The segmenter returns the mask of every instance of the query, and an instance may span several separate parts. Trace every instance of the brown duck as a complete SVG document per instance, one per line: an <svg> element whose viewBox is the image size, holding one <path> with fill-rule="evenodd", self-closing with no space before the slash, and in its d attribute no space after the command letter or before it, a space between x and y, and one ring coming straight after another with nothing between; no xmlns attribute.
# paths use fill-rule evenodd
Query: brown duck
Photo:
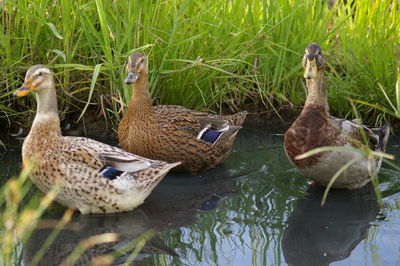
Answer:
<svg viewBox="0 0 400 266"><path fill-rule="evenodd" d="M295 121L285 134L284 143L285 150L290 160L300 171L319 184L325 186L329 183L332 177L347 163L353 160L355 161L334 181L332 188L338 188L355 189L363 186L371 180L371 175L376 174L380 169L382 158L378 157L369 158L362 153L354 149L337 149L324 152L302 159L296 159L297 156L316 148L327 146L336 146L358 148L364 148L367 146L375 151L384 152L386 147L389 135L389 126L371 129L356 122L337 118L330 116L326 90L324 84L324 74L325 62L319 45L314 43L307 46L302 62L305 71L304 75L307 84L308 96L302 111L299 117ZM368 141L363 141L363 133Z"/></svg>
<svg viewBox="0 0 400 266"><path fill-rule="evenodd" d="M118 127L118 135L121 147L130 152L150 158L170 162L183 162L176 170L189 172L193 174L213 167L225 159L229 154L233 142L247 115L246 111L232 115L222 116L195 111L177 105L165 105L153 106L151 96L149 92L147 59L144 53L138 52L129 56L127 67L128 75L125 82L132 85L132 98L125 114Z"/></svg>

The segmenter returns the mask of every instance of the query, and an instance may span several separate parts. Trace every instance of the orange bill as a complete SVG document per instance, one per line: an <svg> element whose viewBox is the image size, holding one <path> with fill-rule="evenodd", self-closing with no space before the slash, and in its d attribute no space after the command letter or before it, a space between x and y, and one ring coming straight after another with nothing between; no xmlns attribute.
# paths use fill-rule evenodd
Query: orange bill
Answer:
<svg viewBox="0 0 400 266"><path fill-rule="evenodd" d="M317 75L317 66L315 58L311 60L310 61L307 57L306 61L306 65L305 69L304 78L308 79L313 78L315 78Z"/></svg>
<svg viewBox="0 0 400 266"><path fill-rule="evenodd" d="M15 91L13 95L17 97L21 97L25 96L30 93L30 92L35 90L35 86L32 85L31 81L26 81L20 88Z"/></svg>

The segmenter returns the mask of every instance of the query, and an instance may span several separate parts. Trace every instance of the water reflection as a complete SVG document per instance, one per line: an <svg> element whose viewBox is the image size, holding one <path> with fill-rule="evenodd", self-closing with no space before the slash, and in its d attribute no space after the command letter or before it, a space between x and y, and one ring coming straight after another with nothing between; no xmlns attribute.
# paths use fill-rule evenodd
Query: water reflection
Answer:
<svg viewBox="0 0 400 266"><path fill-rule="evenodd" d="M147 263L151 265L158 265L164 263L168 265L279 265L282 260L279 241L282 237L285 218L292 209L290 204L287 204L288 197L303 196L305 191L306 180L290 169L291 165L287 160L281 145L281 136L271 135L260 129L241 131L231 156L224 164L230 173L238 177L236 183L237 194L222 202L217 208L210 212L198 214L196 222L187 226L162 232L163 238L168 245L175 244L176 250L182 258L175 258L169 257L164 260L160 260L159 256L148 257Z"/></svg>
<svg viewBox="0 0 400 266"><path fill-rule="evenodd" d="M76 264L81 265L86 265L90 264L101 256L115 252L116 259L115 262L123 264L136 247L135 239L148 232L148 235L153 236L151 230L151 224L143 213L139 210L130 213L103 215L82 215L76 214L72 219L61 231L46 251L40 261L39 265L60 265L72 253L80 242L93 236L108 233L115 233L119 236L117 241L100 244L95 245L84 252L79 258ZM53 231L59 219L44 219L39 222L38 226L29 239L24 250L24 264L28 266ZM177 256L175 252L156 237L147 242L142 250L141 255L138 259L143 259L146 254L156 253Z"/></svg>
<svg viewBox="0 0 400 266"><path fill-rule="evenodd" d="M343 190L331 190L326 203L322 208L320 204L324 190L325 189L318 186L310 186L309 193L305 198L298 200L297 205L289 216L282 240L282 246L283 252L286 262L290 265L328 265L329 263L347 258L358 244L362 240L366 237L370 222L374 221L378 212L378 206L373 186L370 184L361 189L353 191Z"/></svg>
<svg viewBox="0 0 400 266"><path fill-rule="evenodd" d="M83 253L76 264L90 264L93 259L106 254L114 253L122 247L127 245L131 248L124 248L123 252L119 251L115 263L124 263L135 248L133 241L147 232L158 232L173 228L178 228L195 222L197 214L201 212L207 212L215 208L221 200L235 193L235 181L222 166L197 176L170 175L157 187L146 201L139 209L128 213L104 215L80 215L76 213L71 221L61 231L43 256L40 265L58 265L70 254L81 241L92 236L111 232L119 235L118 240L111 243L96 245ZM60 217L51 218L43 219L28 241L24 250L24 261L27 266L52 232ZM135 265L143 263L145 258L151 254L166 254L178 257L173 247L169 247L157 236L147 242L135 260Z"/></svg>
<svg viewBox="0 0 400 266"><path fill-rule="evenodd" d="M321 188L309 186L307 179L296 170L288 161L282 147L282 135L269 134L285 132L276 128L269 132L266 127L246 128L240 132L230 157L219 167L206 172L199 176L171 175L165 178L141 207L132 213L106 216L85 216L75 215L73 221L61 232L54 245L48 248L45 257L49 265L57 264L57 256L66 256L82 239L95 234L114 232L121 234L121 241L98 247L92 254L104 254L150 230L157 232L157 237L149 241L134 264L161 265L285 265L285 261L294 265L321 265L340 260L339 265L388 265L398 260L399 243L398 239L400 215L400 172L384 166L379 176L384 205L384 221L376 220L377 207L374 194L370 186L358 191L331 191L325 208L318 207L323 193ZM0 153L0 184L20 171L20 142L8 143L6 154ZM25 262L29 262L48 236L61 215L56 216L54 209L47 216L47 220L35 231L24 252ZM387 151L399 157L400 140L392 139ZM121 253L117 262L123 262L128 256ZM376 226L368 229L370 223Z"/></svg>
<svg viewBox="0 0 400 266"><path fill-rule="evenodd" d="M0 186L2 186L10 177L18 175L20 170L21 156L21 151L22 143L18 140L11 142L5 141L0 133L0 141L6 143L6 146L0 146Z"/></svg>
<svg viewBox="0 0 400 266"><path fill-rule="evenodd" d="M163 180L161 184L155 188L153 192L146 200L144 204L140 207L150 219L155 227L160 231L169 229L182 227L182 226L195 223L199 212L206 212L215 208L221 200L236 193L235 188L236 181L222 165L214 169L205 172L197 176L188 176L184 174L172 174Z"/></svg>

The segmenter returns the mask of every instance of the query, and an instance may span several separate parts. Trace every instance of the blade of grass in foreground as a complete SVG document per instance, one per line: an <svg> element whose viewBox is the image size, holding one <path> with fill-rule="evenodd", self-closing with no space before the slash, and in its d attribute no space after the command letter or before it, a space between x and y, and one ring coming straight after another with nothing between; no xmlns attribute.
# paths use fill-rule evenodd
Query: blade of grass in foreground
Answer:
<svg viewBox="0 0 400 266"><path fill-rule="evenodd" d="M118 240L118 234L114 233L107 233L103 234L90 237L81 241L74 250L60 265L64 266L73 265L74 265L77 260L78 260L80 255L90 248L96 245L99 245L105 243L114 242Z"/></svg>
<svg viewBox="0 0 400 266"><path fill-rule="evenodd" d="M55 186L47 193L41 197L39 201L32 199L26 204L21 207L22 203L28 192L32 184L28 180L29 173L32 171L33 167L25 167L18 178L12 178L1 188L0 199L0 206L4 210L0 214L0 231L3 231L0 235L0 242L2 245L0 260L6 265L14 265L17 259L14 253L17 246L21 244L24 245L31 234L37 223L44 212L53 201L58 193L59 187Z"/></svg>
<svg viewBox="0 0 400 266"><path fill-rule="evenodd" d="M351 147L333 146L327 146L325 147L316 148L295 157L296 160L304 159L322 152L337 151L347 151L358 152L359 156L354 158L341 167L332 177L325 189L321 203L321 207L325 204L329 191L334 183L341 174L352 165L358 161L366 157L368 158L368 164L371 168L370 162L376 157L382 157L385 161L389 160L393 160L396 158L392 155L381 152L378 152L370 150L365 151ZM381 200L380 193L377 189L377 182L376 178L369 167L372 182L373 181L374 188L377 195L377 199L381 206Z"/></svg>
<svg viewBox="0 0 400 266"><path fill-rule="evenodd" d="M64 214L63 216L57 224L53 231L47 238L43 244L37 252L33 258L30 263L31 266L37 265L43 257L46 251L54 241L60 232L71 219L74 211L71 209L67 209Z"/></svg>

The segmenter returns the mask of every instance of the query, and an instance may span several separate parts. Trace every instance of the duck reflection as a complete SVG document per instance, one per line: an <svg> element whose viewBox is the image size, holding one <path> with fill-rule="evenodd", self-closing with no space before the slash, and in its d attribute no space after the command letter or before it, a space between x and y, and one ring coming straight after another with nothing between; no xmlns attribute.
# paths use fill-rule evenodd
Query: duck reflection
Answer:
<svg viewBox="0 0 400 266"><path fill-rule="evenodd" d="M70 222L63 228L49 247L40 261L39 265L59 265L66 262L67 258L83 240L87 240L91 237L107 233L114 233L116 237L116 241L93 245L84 252L75 263L77 265L88 265L96 261L103 265L100 256L113 253L115 264L123 263L129 256L136 247L135 239L142 237L148 238L155 235L150 223L142 211L138 210L132 212L115 214L99 215L82 215L75 213ZM55 226L59 221L57 218L51 219L47 218L40 221L37 227L29 239L24 250L24 261L25 265L30 265L34 257L54 230ZM146 254L159 253L178 256L173 250L168 247L156 236L145 243L139 258L144 258ZM104 263L108 262L105 259Z"/></svg>
<svg viewBox="0 0 400 266"><path fill-rule="evenodd" d="M357 246L359 242L365 238L371 221L374 221L379 210L373 186L370 184L363 188L354 191L344 190L331 190L324 206L320 206L323 193L325 188L317 186L310 186L307 197L299 200L297 205L294 210L290 215L287 222L287 227L284 232L281 245L286 262L290 265L327 265L332 262L345 259L350 256L353 249Z"/></svg>
<svg viewBox="0 0 400 266"><path fill-rule="evenodd" d="M221 200L237 193L235 190L236 181L226 169L222 165L218 167L196 176L189 176L179 173L171 174L166 178L155 188L150 196L146 200L144 204L140 207L152 222L155 227L160 231L174 228L178 228L186 225L195 223L197 218L198 213L210 211L216 207Z"/></svg>
<svg viewBox="0 0 400 266"><path fill-rule="evenodd" d="M107 233L115 233L119 237L116 241L108 243L95 245L83 253L75 264L90 264L103 255L113 253L115 258L113 264L120 264L125 262L135 248L134 241L145 234L155 236L146 242L139 254L135 259L135 265L141 264L145 258L153 254L167 254L173 256L178 256L173 249L164 244L157 234L158 232L195 223L198 213L207 212L215 208L221 200L235 193L235 181L224 168L221 166L197 176L181 176L184 174L176 174L170 175L164 179L146 200L144 204L133 212L116 214L100 215L80 215L76 212L70 222L63 228L49 247L38 265L59 265L69 256L80 242L92 236ZM53 231L61 216L57 215L54 219L43 219L30 237L24 249L24 265L29 265L36 254Z"/></svg>

